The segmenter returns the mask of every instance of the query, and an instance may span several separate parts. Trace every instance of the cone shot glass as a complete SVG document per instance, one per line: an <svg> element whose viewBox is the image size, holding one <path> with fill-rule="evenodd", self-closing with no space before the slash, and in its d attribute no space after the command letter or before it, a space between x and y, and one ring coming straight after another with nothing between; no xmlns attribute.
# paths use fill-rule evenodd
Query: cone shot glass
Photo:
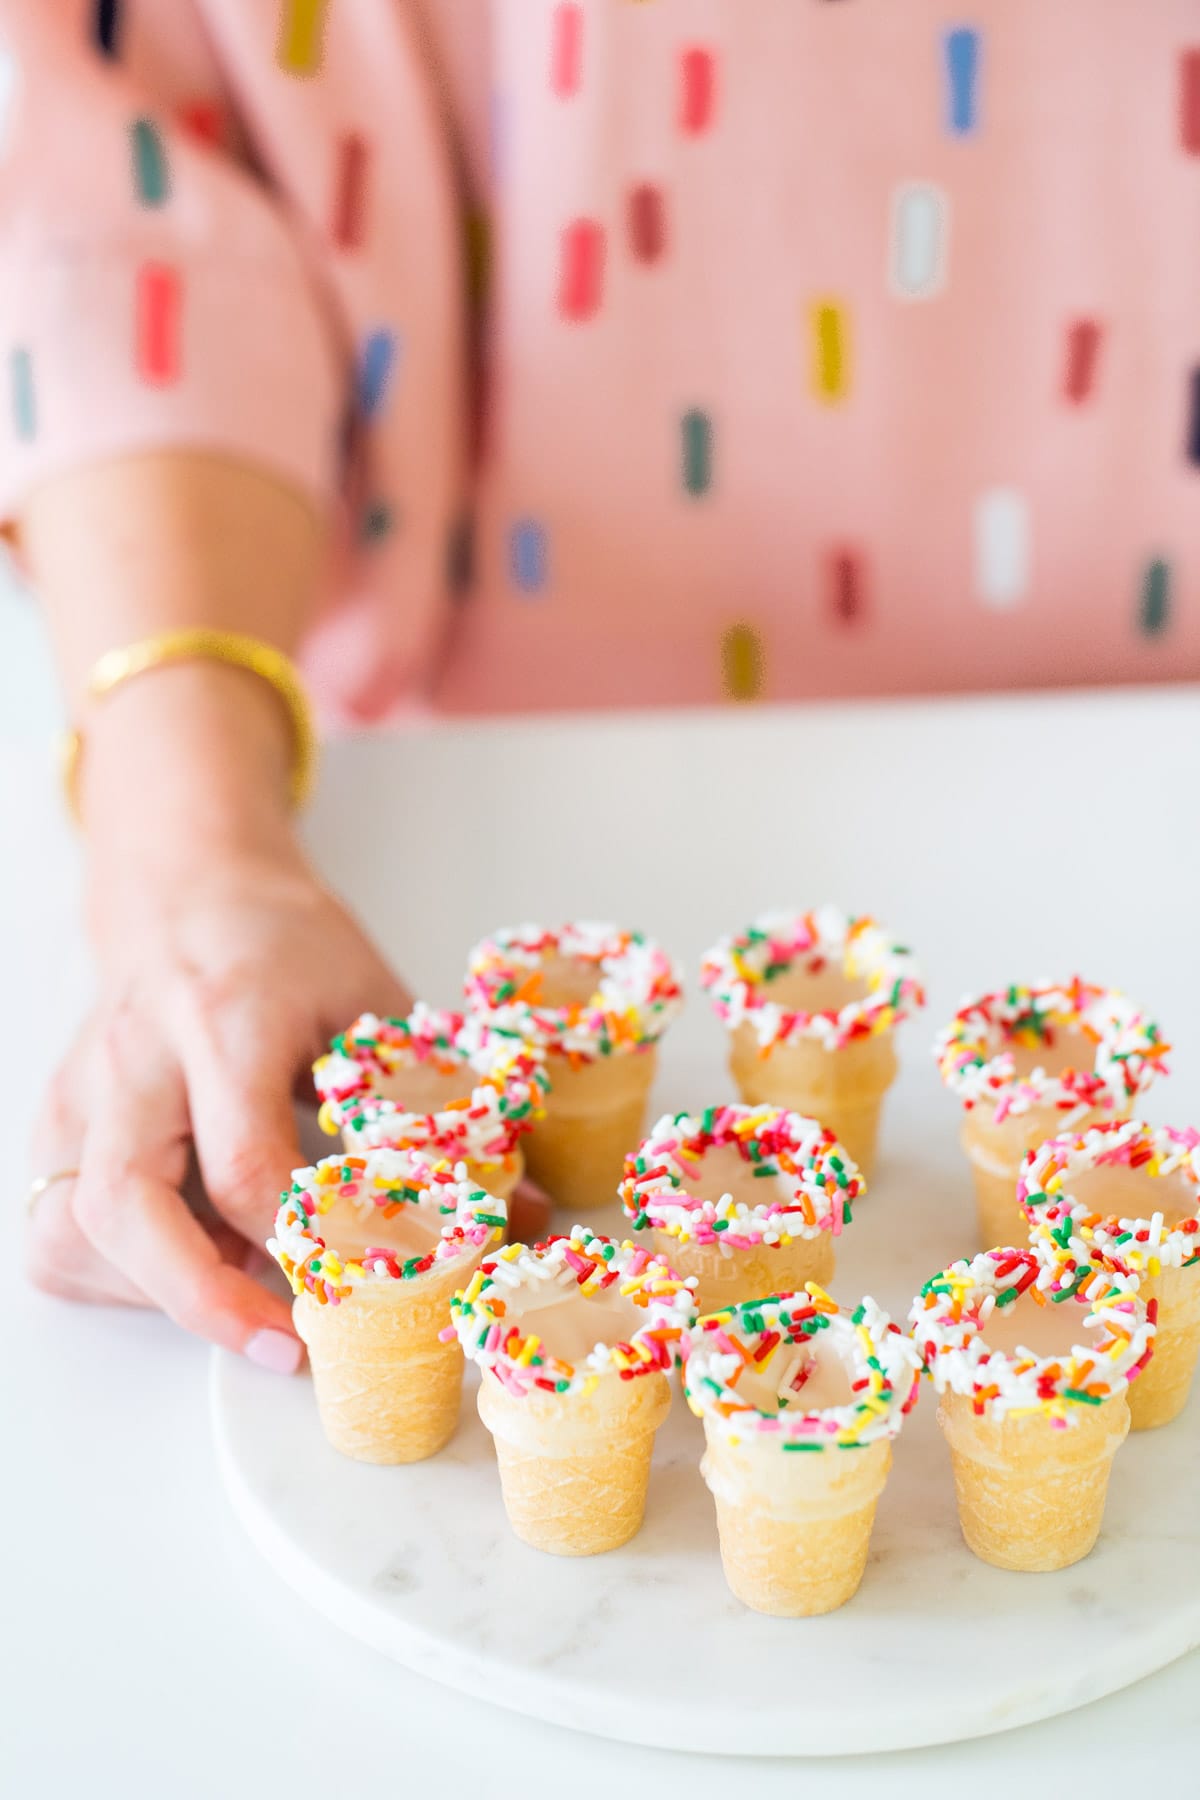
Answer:
<svg viewBox="0 0 1200 1800"><path fill-rule="evenodd" d="M702 1419L707 1440L701 1471L714 1497L724 1573L734 1595L756 1612L792 1617L828 1613L852 1598L863 1576L877 1503L890 1469L891 1444L916 1398L920 1363L911 1340L868 1298L846 1313L814 1282L795 1294L748 1302L701 1320L689 1338L683 1381L689 1405Z"/></svg>
<svg viewBox="0 0 1200 1800"><path fill-rule="evenodd" d="M943 1082L964 1104L961 1141L972 1168L981 1248L1024 1240L1028 1228L1015 1196L1024 1156L1047 1138L1125 1116L1161 1070L1169 1047L1161 1040L1158 1029L1125 995L1076 980L1063 986L1043 981L1032 987L1013 986L967 1001L937 1039L935 1049Z"/></svg>
<svg viewBox="0 0 1200 1800"><path fill-rule="evenodd" d="M783 1107L820 1121L844 1146L865 1178L874 1166L882 1103L898 1069L893 1040L894 1026L925 1001L913 956L868 917L851 918L828 906L815 913L763 915L740 934L721 940L703 959L700 982L710 990L716 1012L730 1033L730 1068L743 1102Z"/></svg>
<svg viewBox="0 0 1200 1800"><path fill-rule="evenodd" d="M320 1123L330 1134L340 1131L345 1148L353 1155L384 1147L416 1151L433 1158L466 1163L469 1176L496 1197L508 1199L524 1171L519 1139L542 1113L547 1082L540 1054L508 1038L492 1034L483 1020L416 1004L405 1019L385 1019L365 1013L334 1040L329 1053L314 1064L314 1082L321 1100Z"/></svg>
<svg viewBox="0 0 1200 1800"><path fill-rule="evenodd" d="M1084 1284L1070 1266L1036 1246L993 1249L952 1265L925 1285L910 1314L916 1344L940 1398L938 1421L950 1448L961 1528L968 1547L987 1564L1015 1571L1044 1572L1066 1568L1089 1554L1100 1532L1113 1457L1131 1428L1126 1390L1150 1359L1154 1330L1152 1313L1137 1296L1137 1277L1094 1276Z"/></svg>
<svg viewBox="0 0 1200 1800"><path fill-rule="evenodd" d="M279 1209L267 1248L284 1269L295 1295L292 1317L308 1351L320 1421L329 1443L348 1458L379 1464L409 1463L430 1457L446 1443L457 1427L464 1361L456 1342L443 1340L452 1294L469 1280L488 1247L499 1240L506 1222L505 1204L466 1178L465 1165L433 1164L409 1152L381 1149L362 1157L338 1156L297 1172Z"/></svg>
<svg viewBox="0 0 1200 1800"><path fill-rule="evenodd" d="M708 1108L702 1115L664 1115L627 1164L620 1197L639 1241L650 1241L680 1276L696 1278L696 1302L701 1313L715 1312L761 1295L800 1291L810 1279L826 1288L835 1273L835 1247L865 1186L853 1162L829 1132L812 1119L772 1106L727 1105Z"/></svg>
<svg viewBox="0 0 1200 1800"><path fill-rule="evenodd" d="M683 1003L676 971L663 951L640 934L604 924L575 923L550 931L532 925L499 932L471 952L466 985L469 1006L496 1033L545 1056L550 1085L543 1117L534 1124L524 1147L529 1174L561 1207L573 1213L615 1203L625 1157L641 1139L657 1061L657 1042Z"/></svg>
<svg viewBox="0 0 1200 1800"><path fill-rule="evenodd" d="M1188 1401L1200 1349L1200 1133L1130 1120L1102 1125L1047 1141L1025 1159L1017 1193L1035 1236L1067 1259L1087 1278L1094 1270L1131 1271L1140 1277L1139 1298L1157 1307L1153 1357L1128 1394L1133 1430L1153 1428L1175 1419Z"/></svg>
<svg viewBox="0 0 1200 1800"><path fill-rule="evenodd" d="M452 1302L454 1329L466 1355L482 1366L478 1411L495 1442L504 1506L515 1534L534 1548L562 1556L588 1556L616 1548L636 1534L644 1517L654 1436L670 1405L669 1375L678 1360L683 1334L696 1317L691 1292L660 1259L632 1243L620 1244L578 1226L569 1234L536 1246L511 1245L486 1259L470 1284Z"/></svg>

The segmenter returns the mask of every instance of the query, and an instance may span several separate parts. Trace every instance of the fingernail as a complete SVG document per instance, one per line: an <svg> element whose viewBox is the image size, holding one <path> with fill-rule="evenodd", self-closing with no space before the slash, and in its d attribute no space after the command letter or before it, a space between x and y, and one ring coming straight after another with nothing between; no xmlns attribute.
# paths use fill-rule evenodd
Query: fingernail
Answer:
<svg viewBox="0 0 1200 1800"><path fill-rule="evenodd" d="M244 1347L244 1355L259 1366L280 1374L291 1374L299 1370L303 1357L303 1347L299 1340L287 1333L275 1329L263 1328L253 1334Z"/></svg>

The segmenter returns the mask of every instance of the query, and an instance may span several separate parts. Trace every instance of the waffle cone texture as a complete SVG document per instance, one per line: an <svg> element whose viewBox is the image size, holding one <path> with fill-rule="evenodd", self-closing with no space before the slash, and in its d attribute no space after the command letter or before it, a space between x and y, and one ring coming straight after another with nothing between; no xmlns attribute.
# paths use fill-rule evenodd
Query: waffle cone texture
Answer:
<svg viewBox="0 0 1200 1800"><path fill-rule="evenodd" d="M731 1034L730 1068L741 1097L748 1104L770 1103L816 1119L839 1140L866 1179L874 1169L883 1100L899 1069L890 1033L878 1033L837 1050L828 1050L817 1041L806 1039L775 1045L764 1054L750 1025L741 1024Z"/></svg>
<svg viewBox="0 0 1200 1800"><path fill-rule="evenodd" d="M668 1378L659 1371L624 1380L614 1373L600 1377L590 1392L558 1395L535 1390L516 1396L485 1370L478 1394L479 1415L494 1439L505 1509L515 1534L532 1547L558 1556L588 1556L619 1547L635 1535L644 1518L654 1437L671 1404Z"/></svg>
<svg viewBox="0 0 1200 1800"><path fill-rule="evenodd" d="M787 1246L758 1245L754 1248L723 1250L719 1245L685 1241L657 1229L651 1233L656 1249L681 1279L697 1277L696 1300L699 1314L721 1311L736 1304L770 1295L799 1291L810 1279L827 1288L833 1277L835 1265L834 1239L826 1232L814 1238L796 1238Z"/></svg>
<svg viewBox="0 0 1200 1800"><path fill-rule="evenodd" d="M884 1439L860 1449L788 1452L772 1434L750 1434L735 1444L706 1424L707 1446L701 1469L715 1501L723 1569L731 1591L753 1611L783 1617L813 1616L836 1610L856 1593L864 1572L876 1507L891 1465L891 1443Z"/></svg>
<svg viewBox="0 0 1200 1800"><path fill-rule="evenodd" d="M557 1206L573 1214L615 1204L627 1154L635 1148L643 1136L649 1095L656 1073L658 1051L651 1047L571 1067L564 1057L555 1058L544 1118L537 1122L524 1140L525 1165L530 1178L549 1194Z"/></svg>
<svg viewBox="0 0 1200 1800"><path fill-rule="evenodd" d="M971 1398L945 1393L939 1403L938 1421L950 1447L960 1522L966 1544L981 1560L1003 1569L1042 1573L1065 1568L1083 1559L1094 1546L1101 1527L1112 1461L1130 1429L1130 1411L1123 1393L1094 1407L1074 1407L1075 1425L1057 1429L1042 1412L996 1417L975 1415Z"/></svg>
<svg viewBox="0 0 1200 1800"><path fill-rule="evenodd" d="M337 1305L319 1303L309 1292L301 1292L292 1304L295 1328L307 1347L319 1417L325 1436L334 1449L355 1460L384 1465L411 1463L433 1456L452 1437L459 1416L464 1362L458 1342L441 1343L439 1334L448 1322L450 1296L469 1279L483 1254L481 1250L436 1266L424 1275L404 1281L364 1284Z"/></svg>

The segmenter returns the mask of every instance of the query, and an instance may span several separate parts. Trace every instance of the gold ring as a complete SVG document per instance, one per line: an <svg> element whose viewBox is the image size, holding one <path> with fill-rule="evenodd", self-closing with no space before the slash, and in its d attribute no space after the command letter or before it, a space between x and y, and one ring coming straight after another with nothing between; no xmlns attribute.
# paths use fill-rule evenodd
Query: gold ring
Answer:
<svg viewBox="0 0 1200 1800"><path fill-rule="evenodd" d="M31 1182L26 1201L26 1213L32 1215L38 1202L47 1190L61 1182L76 1180L81 1172L78 1168L66 1168L38 1176Z"/></svg>

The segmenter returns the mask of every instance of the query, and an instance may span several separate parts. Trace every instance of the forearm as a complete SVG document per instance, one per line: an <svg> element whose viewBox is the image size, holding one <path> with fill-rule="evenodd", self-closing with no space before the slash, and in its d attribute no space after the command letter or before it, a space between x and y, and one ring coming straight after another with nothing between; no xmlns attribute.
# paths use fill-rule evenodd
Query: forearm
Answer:
<svg viewBox="0 0 1200 1800"><path fill-rule="evenodd" d="M293 652L314 603L324 557L324 524L302 496L253 469L202 454L163 452L95 465L44 483L31 494L20 522L22 542L51 633L70 717L83 728L82 809L90 858L113 870L131 859L139 871L250 843L267 845L287 833L286 797L291 728L279 697L257 676L206 661L164 666L127 682L98 704L86 702L86 679L101 653L158 633L197 625L239 631Z"/></svg>

